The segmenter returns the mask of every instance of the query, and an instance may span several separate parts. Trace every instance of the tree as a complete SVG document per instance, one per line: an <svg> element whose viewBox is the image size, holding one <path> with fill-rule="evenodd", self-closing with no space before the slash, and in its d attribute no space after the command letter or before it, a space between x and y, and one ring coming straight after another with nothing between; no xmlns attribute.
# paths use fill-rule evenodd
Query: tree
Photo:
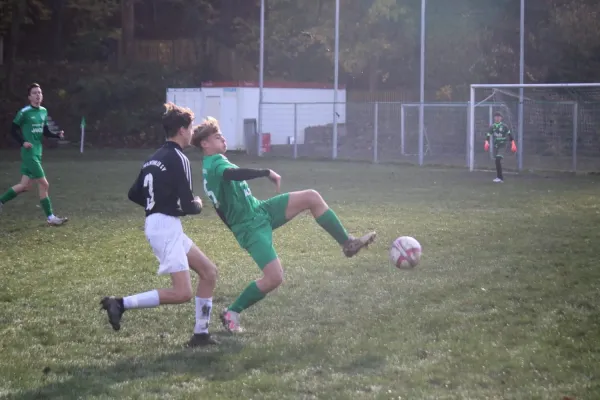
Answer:
<svg viewBox="0 0 600 400"><path fill-rule="evenodd" d="M10 39L8 48L7 71L7 86L6 84L7 94L14 94L14 89L15 67L18 46L19 42L21 26L25 18L25 13L27 5L27 0L13 0L12 17L12 21L10 27Z"/></svg>

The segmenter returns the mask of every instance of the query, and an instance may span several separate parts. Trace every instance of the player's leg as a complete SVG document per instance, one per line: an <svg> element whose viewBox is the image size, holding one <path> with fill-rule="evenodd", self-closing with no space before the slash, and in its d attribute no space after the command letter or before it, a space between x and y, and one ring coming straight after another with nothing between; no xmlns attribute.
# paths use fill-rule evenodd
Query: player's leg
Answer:
<svg viewBox="0 0 600 400"><path fill-rule="evenodd" d="M23 174L19 183L15 185L10 188L0 196L0 211L3 205L17 197L20 194L27 191L31 188L32 180L25 174ZM22 169L23 172L23 166Z"/></svg>
<svg viewBox="0 0 600 400"><path fill-rule="evenodd" d="M187 345L190 347L202 346L210 344L218 344L215 340L211 338L208 331L213 303L213 293L216 285L217 275L217 269L215 264L192 242L188 238L190 245L187 255L189 266L198 274L199 279L196 291L195 304L195 323L193 335Z"/></svg>
<svg viewBox="0 0 600 400"><path fill-rule="evenodd" d="M193 294L189 270L185 270L171 273L172 287L167 289L158 289L123 297L104 297L100 302L101 308L107 311L109 321L114 330L119 330L122 316L125 311L131 309L155 308L162 304L179 304L187 302L192 298Z"/></svg>
<svg viewBox="0 0 600 400"><path fill-rule="evenodd" d="M190 248L186 246L186 237L183 233L180 221L176 218L158 214L154 214L146 219L146 225L145 232L147 238L159 263L158 275L171 275L172 284L171 288L153 290L120 298L110 297L104 297L101 301L101 307L107 311L109 320L114 330L119 330L122 314L128 309L151 308L164 304L179 304L187 302L193 297L193 293L189 271L189 266L187 254Z"/></svg>
<svg viewBox="0 0 600 400"><path fill-rule="evenodd" d="M221 320L225 328L231 332L239 332L242 330L240 324L240 313L252 306L264 298L270 292L274 290L282 284L283 280L283 270L280 262L272 243L272 232L271 228L267 226L256 229L248 239L250 244L245 247L257 265L262 271L263 277L250 283L233 303L225 310L221 313ZM242 246L245 242L239 240Z"/></svg>
<svg viewBox="0 0 600 400"><path fill-rule="evenodd" d="M351 257L358 253L362 248L366 247L374 241L376 236L375 232L368 233L361 237L356 238L349 234L335 213L328 205L318 191L312 190L304 190L289 193L275 197L266 201L264 205L271 217L274 229L305 211L310 211L312 215L320 226L333 237L336 242L342 246L344 254L348 257Z"/></svg>
<svg viewBox="0 0 600 400"><path fill-rule="evenodd" d="M494 182L503 182L504 178L503 179L502 162L502 156L500 155L496 155L495 159L495 163L497 175L496 179L494 179Z"/></svg>
<svg viewBox="0 0 600 400"><path fill-rule="evenodd" d="M499 183L503 182L504 178L503 177L502 164L503 156L502 152L506 150L506 147L504 143L499 143L501 144L495 144L494 148L495 152L495 164L497 176L494 180L494 182Z"/></svg>
<svg viewBox="0 0 600 400"><path fill-rule="evenodd" d="M51 201L49 195L49 184L41 164L41 160L37 158L32 158L28 160L24 160L30 173L30 178L37 183L41 207L47 219L48 224L56 226L61 225L68 221L68 218L61 218L54 215Z"/></svg>

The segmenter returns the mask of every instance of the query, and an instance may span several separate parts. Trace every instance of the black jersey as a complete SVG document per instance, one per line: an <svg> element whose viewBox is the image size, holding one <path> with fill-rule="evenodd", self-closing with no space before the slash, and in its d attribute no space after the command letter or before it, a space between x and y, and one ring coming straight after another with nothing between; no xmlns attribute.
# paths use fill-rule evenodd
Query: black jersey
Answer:
<svg viewBox="0 0 600 400"><path fill-rule="evenodd" d="M168 141L145 161L139 174L128 194L130 200L145 208L146 216L156 213L177 217L201 213L201 207L193 201L193 193L192 174L189 160L176 142Z"/></svg>

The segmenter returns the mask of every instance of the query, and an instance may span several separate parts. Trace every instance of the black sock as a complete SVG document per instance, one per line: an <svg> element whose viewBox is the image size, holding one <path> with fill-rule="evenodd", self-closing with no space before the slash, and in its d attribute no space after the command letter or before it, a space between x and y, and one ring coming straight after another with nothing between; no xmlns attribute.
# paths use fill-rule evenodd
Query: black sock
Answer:
<svg viewBox="0 0 600 400"><path fill-rule="evenodd" d="M496 157L496 164L497 178L503 180L503 176L502 169L501 160L503 160L499 157Z"/></svg>

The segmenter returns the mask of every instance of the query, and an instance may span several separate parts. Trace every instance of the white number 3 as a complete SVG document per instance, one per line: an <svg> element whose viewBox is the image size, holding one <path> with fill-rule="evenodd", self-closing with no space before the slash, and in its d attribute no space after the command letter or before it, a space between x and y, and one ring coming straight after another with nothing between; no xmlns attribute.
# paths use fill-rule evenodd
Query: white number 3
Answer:
<svg viewBox="0 0 600 400"><path fill-rule="evenodd" d="M154 207L155 203L153 187L153 175L150 173L145 176L143 184L144 188L148 188L148 193L146 210L150 211Z"/></svg>

